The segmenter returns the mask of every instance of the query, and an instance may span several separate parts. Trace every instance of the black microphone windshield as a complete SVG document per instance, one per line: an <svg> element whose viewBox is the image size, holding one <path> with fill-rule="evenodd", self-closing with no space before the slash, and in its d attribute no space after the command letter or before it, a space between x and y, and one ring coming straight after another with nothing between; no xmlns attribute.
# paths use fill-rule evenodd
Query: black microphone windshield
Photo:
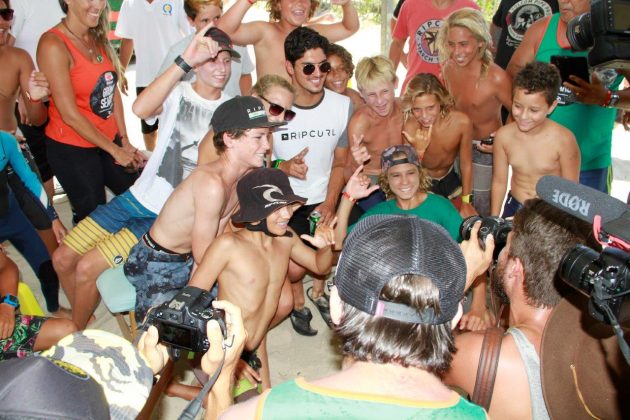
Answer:
<svg viewBox="0 0 630 420"><path fill-rule="evenodd" d="M624 212L628 211L628 206L621 201L594 189L565 179L557 176L547 175L540 178L536 186L537 195L544 201L557 208L580 219L592 224L594 219L595 215L600 215L602 220L602 224L612 221L621 217Z"/></svg>

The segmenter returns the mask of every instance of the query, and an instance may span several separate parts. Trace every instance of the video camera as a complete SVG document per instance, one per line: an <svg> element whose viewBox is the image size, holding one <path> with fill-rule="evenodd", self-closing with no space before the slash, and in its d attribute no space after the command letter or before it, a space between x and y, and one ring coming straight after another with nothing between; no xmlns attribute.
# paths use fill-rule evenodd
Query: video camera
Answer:
<svg viewBox="0 0 630 420"><path fill-rule="evenodd" d="M160 342L175 348L189 350L195 352L206 352L209 348L209 342L207 337L206 328L208 321L215 319L219 324L225 339L227 335L225 320L225 311L211 307L212 299L208 291L192 286L186 286L170 301L151 309L147 315L146 326L153 325L158 329Z"/></svg>
<svg viewBox="0 0 630 420"><path fill-rule="evenodd" d="M567 38L572 49L578 51L584 51L590 48L588 60L590 66L614 69L630 69L630 0L593 0L591 4L591 11L575 17L567 23Z"/></svg>
<svg viewBox="0 0 630 420"><path fill-rule="evenodd" d="M601 307L601 303L607 304L614 316L619 317L626 292L630 291L630 254L616 248L608 247L599 253L583 245L577 245L567 252L560 262L560 276L562 280L590 298L589 305L589 314L599 321L609 323L608 316Z"/></svg>
<svg viewBox="0 0 630 420"><path fill-rule="evenodd" d="M477 221L481 221L481 225L479 230L478 237L481 248L485 251L485 240L488 235L492 234L494 238L495 244L493 255L493 261L496 262L501 251L507 243L507 238L509 233L512 229L512 221L493 216L489 217L469 216L463 220L460 226L460 236L465 240L470 239L470 235L473 226Z"/></svg>

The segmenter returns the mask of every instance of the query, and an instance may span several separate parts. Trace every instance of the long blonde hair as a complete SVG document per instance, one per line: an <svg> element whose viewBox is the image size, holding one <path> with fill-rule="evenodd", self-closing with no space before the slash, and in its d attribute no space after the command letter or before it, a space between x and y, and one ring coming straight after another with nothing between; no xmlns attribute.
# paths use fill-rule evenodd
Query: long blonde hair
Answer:
<svg viewBox="0 0 630 420"><path fill-rule="evenodd" d="M454 105L454 101L452 97L435 75L428 73L420 73L412 78L407 85L401 99L404 116L404 120L407 121L411 114L415 98L425 95L433 94L440 104L440 115L444 118L450 112Z"/></svg>
<svg viewBox="0 0 630 420"><path fill-rule="evenodd" d="M489 48L492 44L492 40L488 25L484 17L480 11L472 8L463 8L451 13L444 21L438 32L437 39L438 54L440 63L444 63L449 60L450 56L448 45L448 37L450 28L455 27L461 27L469 30L477 41L481 41L483 44L479 51L477 58L482 60L481 76L485 76L493 60L492 54Z"/></svg>
<svg viewBox="0 0 630 420"><path fill-rule="evenodd" d="M106 54L112 63L115 70L118 76L118 85L122 87L125 82L126 78L117 54L108 38L108 34L110 30L110 24L109 17L111 9L108 1L106 1L104 9L99 17L98 23L95 27L88 30L94 39L97 45L105 49ZM68 6L65 0L58 0L62 10L67 16Z"/></svg>

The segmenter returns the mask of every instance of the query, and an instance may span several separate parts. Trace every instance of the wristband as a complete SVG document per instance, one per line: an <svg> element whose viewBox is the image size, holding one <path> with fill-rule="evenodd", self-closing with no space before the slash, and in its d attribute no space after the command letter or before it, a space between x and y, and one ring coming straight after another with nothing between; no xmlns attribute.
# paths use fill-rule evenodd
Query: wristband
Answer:
<svg viewBox="0 0 630 420"><path fill-rule="evenodd" d="M461 196L461 199L463 203L470 204L473 200L473 194L466 194Z"/></svg>
<svg viewBox="0 0 630 420"><path fill-rule="evenodd" d="M343 198L344 197L353 203L353 204L356 203L356 199L352 198L348 192L344 191L342 194Z"/></svg>
<svg viewBox="0 0 630 420"><path fill-rule="evenodd" d="M606 107L611 108L615 108L618 103L620 99L618 92L612 92L609 99L607 104Z"/></svg>
<svg viewBox="0 0 630 420"><path fill-rule="evenodd" d="M179 67L186 73L189 73L193 68L183 59L181 55L180 55L175 58L174 63Z"/></svg>
<svg viewBox="0 0 630 420"><path fill-rule="evenodd" d="M606 97L606 98L602 104L602 106L607 107L608 107L611 101L613 93L611 90L607 90Z"/></svg>
<svg viewBox="0 0 630 420"><path fill-rule="evenodd" d="M271 167L277 169L278 169L281 163L285 161L281 159L277 159L273 161L272 160Z"/></svg>
<svg viewBox="0 0 630 420"><path fill-rule="evenodd" d="M257 1L255 0L247 0L247 2L251 5L255 5L253 4Z"/></svg>
<svg viewBox="0 0 630 420"><path fill-rule="evenodd" d="M18 309L20 305L19 306L19 301L17 297L13 295L9 294L8 294L4 296L0 302L1 303L7 304L13 307L14 309Z"/></svg>

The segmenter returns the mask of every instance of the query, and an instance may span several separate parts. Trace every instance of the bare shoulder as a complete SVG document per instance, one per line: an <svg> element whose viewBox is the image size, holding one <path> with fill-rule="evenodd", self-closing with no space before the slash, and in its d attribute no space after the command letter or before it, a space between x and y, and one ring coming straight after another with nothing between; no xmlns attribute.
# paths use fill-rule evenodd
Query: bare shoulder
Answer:
<svg viewBox="0 0 630 420"><path fill-rule="evenodd" d="M528 28L526 32L526 36L531 39L540 39L544 33L551 19L551 16L546 16L536 21Z"/></svg>
<svg viewBox="0 0 630 420"><path fill-rule="evenodd" d="M217 161L212 163L198 166L189 176L187 180L192 184L195 191L201 189L206 193L203 195L219 195L223 196L226 192L226 188L222 178L220 172L216 166Z"/></svg>
<svg viewBox="0 0 630 420"><path fill-rule="evenodd" d="M495 143L497 142L504 143L509 141L516 132L518 130L515 122L511 122L503 126L498 129L495 135Z"/></svg>
<svg viewBox="0 0 630 420"><path fill-rule="evenodd" d="M576 141L575 134L574 136L573 132L564 126L554 121L547 119L546 123L549 124L549 131L550 135L557 139L564 144L569 143L575 143Z"/></svg>
<svg viewBox="0 0 630 420"><path fill-rule="evenodd" d="M488 74L489 80L493 83L504 83L508 81L512 82L510 77L506 71L495 63L491 63L488 69Z"/></svg>
<svg viewBox="0 0 630 420"><path fill-rule="evenodd" d="M349 122L349 129L353 130L359 134L367 134L366 131L370 128L371 124L371 119L369 111L369 107L365 105L366 106L361 106L355 110Z"/></svg>
<svg viewBox="0 0 630 420"><path fill-rule="evenodd" d="M469 127L472 128L472 121L469 116L465 113L457 110L451 110L447 117L451 125L458 127L464 128L464 129Z"/></svg>

